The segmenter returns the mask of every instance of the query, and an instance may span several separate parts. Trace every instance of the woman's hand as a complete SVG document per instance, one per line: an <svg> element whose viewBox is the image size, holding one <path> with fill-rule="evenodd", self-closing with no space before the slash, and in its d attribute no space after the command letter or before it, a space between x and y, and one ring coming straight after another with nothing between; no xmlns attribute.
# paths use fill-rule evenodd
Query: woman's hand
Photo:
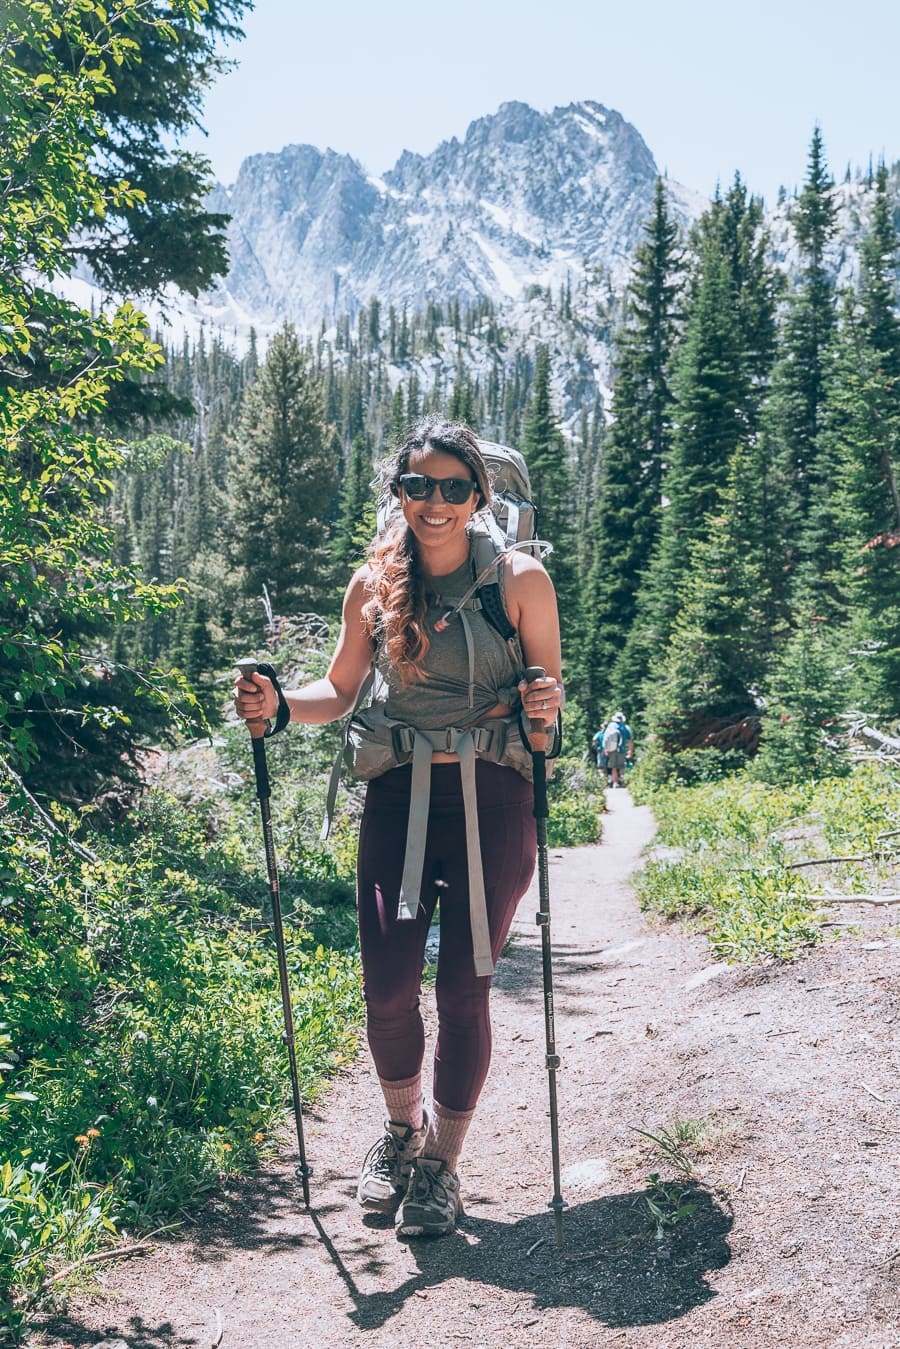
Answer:
<svg viewBox="0 0 900 1349"><path fill-rule="evenodd" d="M527 683L523 679L518 685L522 700L524 715L532 721L548 727L554 723L563 701L563 688L553 676L545 676Z"/></svg>
<svg viewBox="0 0 900 1349"><path fill-rule="evenodd" d="M246 721L263 721L275 716L278 709L278 700L274 687L269 679L255 671L251 676L238 678L233 689L233 703L238 717Z"/></svg>

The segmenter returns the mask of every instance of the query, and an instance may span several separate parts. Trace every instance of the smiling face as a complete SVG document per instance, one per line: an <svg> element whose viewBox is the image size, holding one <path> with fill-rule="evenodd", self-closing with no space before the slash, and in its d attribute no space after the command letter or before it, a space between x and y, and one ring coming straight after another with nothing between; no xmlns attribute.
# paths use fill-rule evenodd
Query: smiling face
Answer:
<svg viewBox="0 0 900 1349"><path fill-rule="evenodd" d="M399 498L405 519L419 546L423 570L429 574L446 574L460 565L468 555L469 548L466 527L479 502L478 490L473 491L468 500L458 505L449 504L443 498L440 487L436 487L428 500L411 499L400 486ZM426 446L410 453L406 473L423 474L435 479L456 478L475 479L471 468L455 455Z"/></svg>

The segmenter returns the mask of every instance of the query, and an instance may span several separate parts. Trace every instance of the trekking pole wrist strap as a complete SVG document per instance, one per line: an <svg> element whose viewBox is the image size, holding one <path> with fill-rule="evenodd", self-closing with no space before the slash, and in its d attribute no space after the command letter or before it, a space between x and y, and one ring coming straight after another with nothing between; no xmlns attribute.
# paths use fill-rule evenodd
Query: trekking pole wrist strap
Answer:
<svg viewBox="0 0 900 1349"><path fill-rule="evenodd" d="M274 725L268 725L265 734L266 738L276 734L283 730L290 720L290 710L273 665L266 663L258 663L257 672L270 680L277 696L278 704Z"/></svg>

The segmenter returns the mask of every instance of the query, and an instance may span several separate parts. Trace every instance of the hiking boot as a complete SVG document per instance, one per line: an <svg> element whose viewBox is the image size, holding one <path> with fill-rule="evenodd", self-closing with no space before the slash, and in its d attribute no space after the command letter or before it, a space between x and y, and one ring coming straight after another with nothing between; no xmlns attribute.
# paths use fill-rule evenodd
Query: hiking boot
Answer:
<svg viewBox="0 0 900 1349"><path fill-rule="evenodd" d="M393 1210L405 1192L414 1162L423 1150L428 1124L427 1114L420 1129L415 1130L409 1125L388 1120L381 1138L370 1149L363 1163L357 1187L357 1200L364 1208L385 1212Z"/></svg>
<svg viewBox="0 0 900 1349"><path fill-rule="evenodd" d="M458 1176L448 1170L445 1162L440 1159L421 1156L414 1162L405 1196L401 1203L395 1222L398 1236L439 1236L453 1232L458 1215L463 1214Z"/></svg>

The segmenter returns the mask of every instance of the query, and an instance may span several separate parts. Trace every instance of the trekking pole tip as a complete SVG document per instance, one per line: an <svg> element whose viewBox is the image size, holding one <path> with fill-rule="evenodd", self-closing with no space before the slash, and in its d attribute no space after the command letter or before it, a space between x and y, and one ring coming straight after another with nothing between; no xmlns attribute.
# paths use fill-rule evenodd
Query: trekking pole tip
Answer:
<svg viewBox="0 0 900 1349"><path fill-rule="evenodd" d="M563 1212L568 1205L561 1195L558 1192L548 1203L548 1207L552 1209L554 1214L556 1239L556 1245L558 1249L563 1249L564 1243Z"/></svg>

